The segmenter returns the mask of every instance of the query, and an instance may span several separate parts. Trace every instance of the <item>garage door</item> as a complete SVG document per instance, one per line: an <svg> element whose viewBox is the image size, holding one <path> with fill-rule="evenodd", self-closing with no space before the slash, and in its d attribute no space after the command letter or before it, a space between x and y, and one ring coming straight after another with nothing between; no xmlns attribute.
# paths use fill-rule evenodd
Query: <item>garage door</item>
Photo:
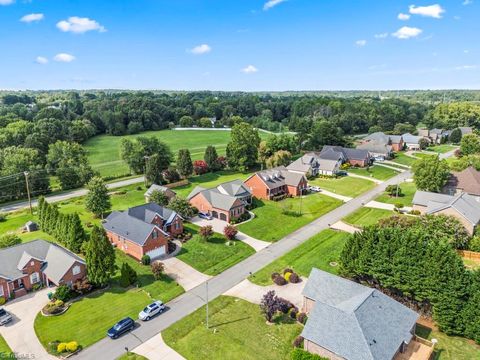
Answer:
<svg viewBox="0 0 480 360"><path fill-rule="evenodd" d="M220 213L220 219L224 221L228 220L227 219L227 216L223 213Z"/></svg>
<svg viewBox="0 0 480 360"><path fill-rule="evenodd" d="M152 259L154 259L162 256L165 255L165 246L162 246L158 248L148 252L145 254L147 255Z"/></svg>
<svg viewBox="0 0 480 360"><path fill-rule="evenodd" d="M212 215L214 218L218 218L218 213L216 211L212 211Z"/></svg>

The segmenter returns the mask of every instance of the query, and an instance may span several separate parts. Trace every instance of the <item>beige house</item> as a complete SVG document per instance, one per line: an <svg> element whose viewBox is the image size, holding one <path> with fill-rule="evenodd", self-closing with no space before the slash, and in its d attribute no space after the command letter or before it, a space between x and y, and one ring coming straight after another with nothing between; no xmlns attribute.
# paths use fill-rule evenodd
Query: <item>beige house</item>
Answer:
<svg viewBox="0 0 480 360"><path fill-rule="evenodd" d="M415 194L412 202L414 210L418 210L421 214L443 215L452 216L459 220L470 234L473 234L480 221L480 203L472 196L466 193L460 193L456 195L452 195L421 191L417 191Z"/></svg>

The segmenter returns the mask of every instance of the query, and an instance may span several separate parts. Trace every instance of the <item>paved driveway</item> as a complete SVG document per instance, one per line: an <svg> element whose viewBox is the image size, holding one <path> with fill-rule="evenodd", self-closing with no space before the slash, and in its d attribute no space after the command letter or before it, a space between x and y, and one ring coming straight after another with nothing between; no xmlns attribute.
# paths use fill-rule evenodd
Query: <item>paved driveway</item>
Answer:
<svg viewBox="0 0 480 360"><path fill-rule="evenodd" d="M47 293L53 291L51 287L27 295L8 303L4 306L7 311L11 313L14 319L11 323L0 327L0 333L8 343L12 351L20 355L18 358L42 359L58 359L49 355L40 343L36 336L34 329L34 320L38 313L48 300Z"/></svg>
<svg viewBox="0 0 480 360"><path fill-rule="evenodd" d="M160 261L165 265L165 272L168 276L172 278L177 282L187 291L192 289L203 283L212 277L202 273L198 271L189 265L182 261L174 257L171 257Z"/></svg>
<svg viewBox="0 0 480 360"><path fill-rule="evenodd" d="M185 358L171 348L164 342L161 334L158 334L134 349L132 351L137 354L141 355L145 357L149 360L185 360Z"/></svg>

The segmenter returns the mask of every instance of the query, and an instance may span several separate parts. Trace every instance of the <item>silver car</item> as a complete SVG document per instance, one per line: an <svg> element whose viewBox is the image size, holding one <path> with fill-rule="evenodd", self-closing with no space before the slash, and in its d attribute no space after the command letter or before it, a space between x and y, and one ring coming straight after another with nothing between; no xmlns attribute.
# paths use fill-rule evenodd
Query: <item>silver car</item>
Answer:
<svg viewBox="0 0 480 360"><path fill-rule="evenodd" d="M0 325L4 325L12 321L12 317L5 309L1 308L0 309Z"/></svg>
<svg viewBox="0 0 480 360"><path fill-rule="evenodd" d="M160 301L155 301L149 305L144 308L139 314L139 319L143 321L147 321L151 319L153 317L161 313L165 310L165 305Z"/></svg>

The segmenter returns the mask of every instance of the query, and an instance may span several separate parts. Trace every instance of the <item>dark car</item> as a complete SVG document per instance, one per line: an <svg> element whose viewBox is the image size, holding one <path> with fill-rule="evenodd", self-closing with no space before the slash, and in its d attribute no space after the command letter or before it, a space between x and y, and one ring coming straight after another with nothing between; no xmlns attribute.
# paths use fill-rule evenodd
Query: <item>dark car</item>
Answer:
<svg viewBox="0 0 480 360"><path fill-rule="evenodd" d="M129 317L123 319L118 322L111 328L107 331L107 334L110 338L115 339L126 332L129 331L133 330L135 326L135 324L134 320Z"/></svg>

